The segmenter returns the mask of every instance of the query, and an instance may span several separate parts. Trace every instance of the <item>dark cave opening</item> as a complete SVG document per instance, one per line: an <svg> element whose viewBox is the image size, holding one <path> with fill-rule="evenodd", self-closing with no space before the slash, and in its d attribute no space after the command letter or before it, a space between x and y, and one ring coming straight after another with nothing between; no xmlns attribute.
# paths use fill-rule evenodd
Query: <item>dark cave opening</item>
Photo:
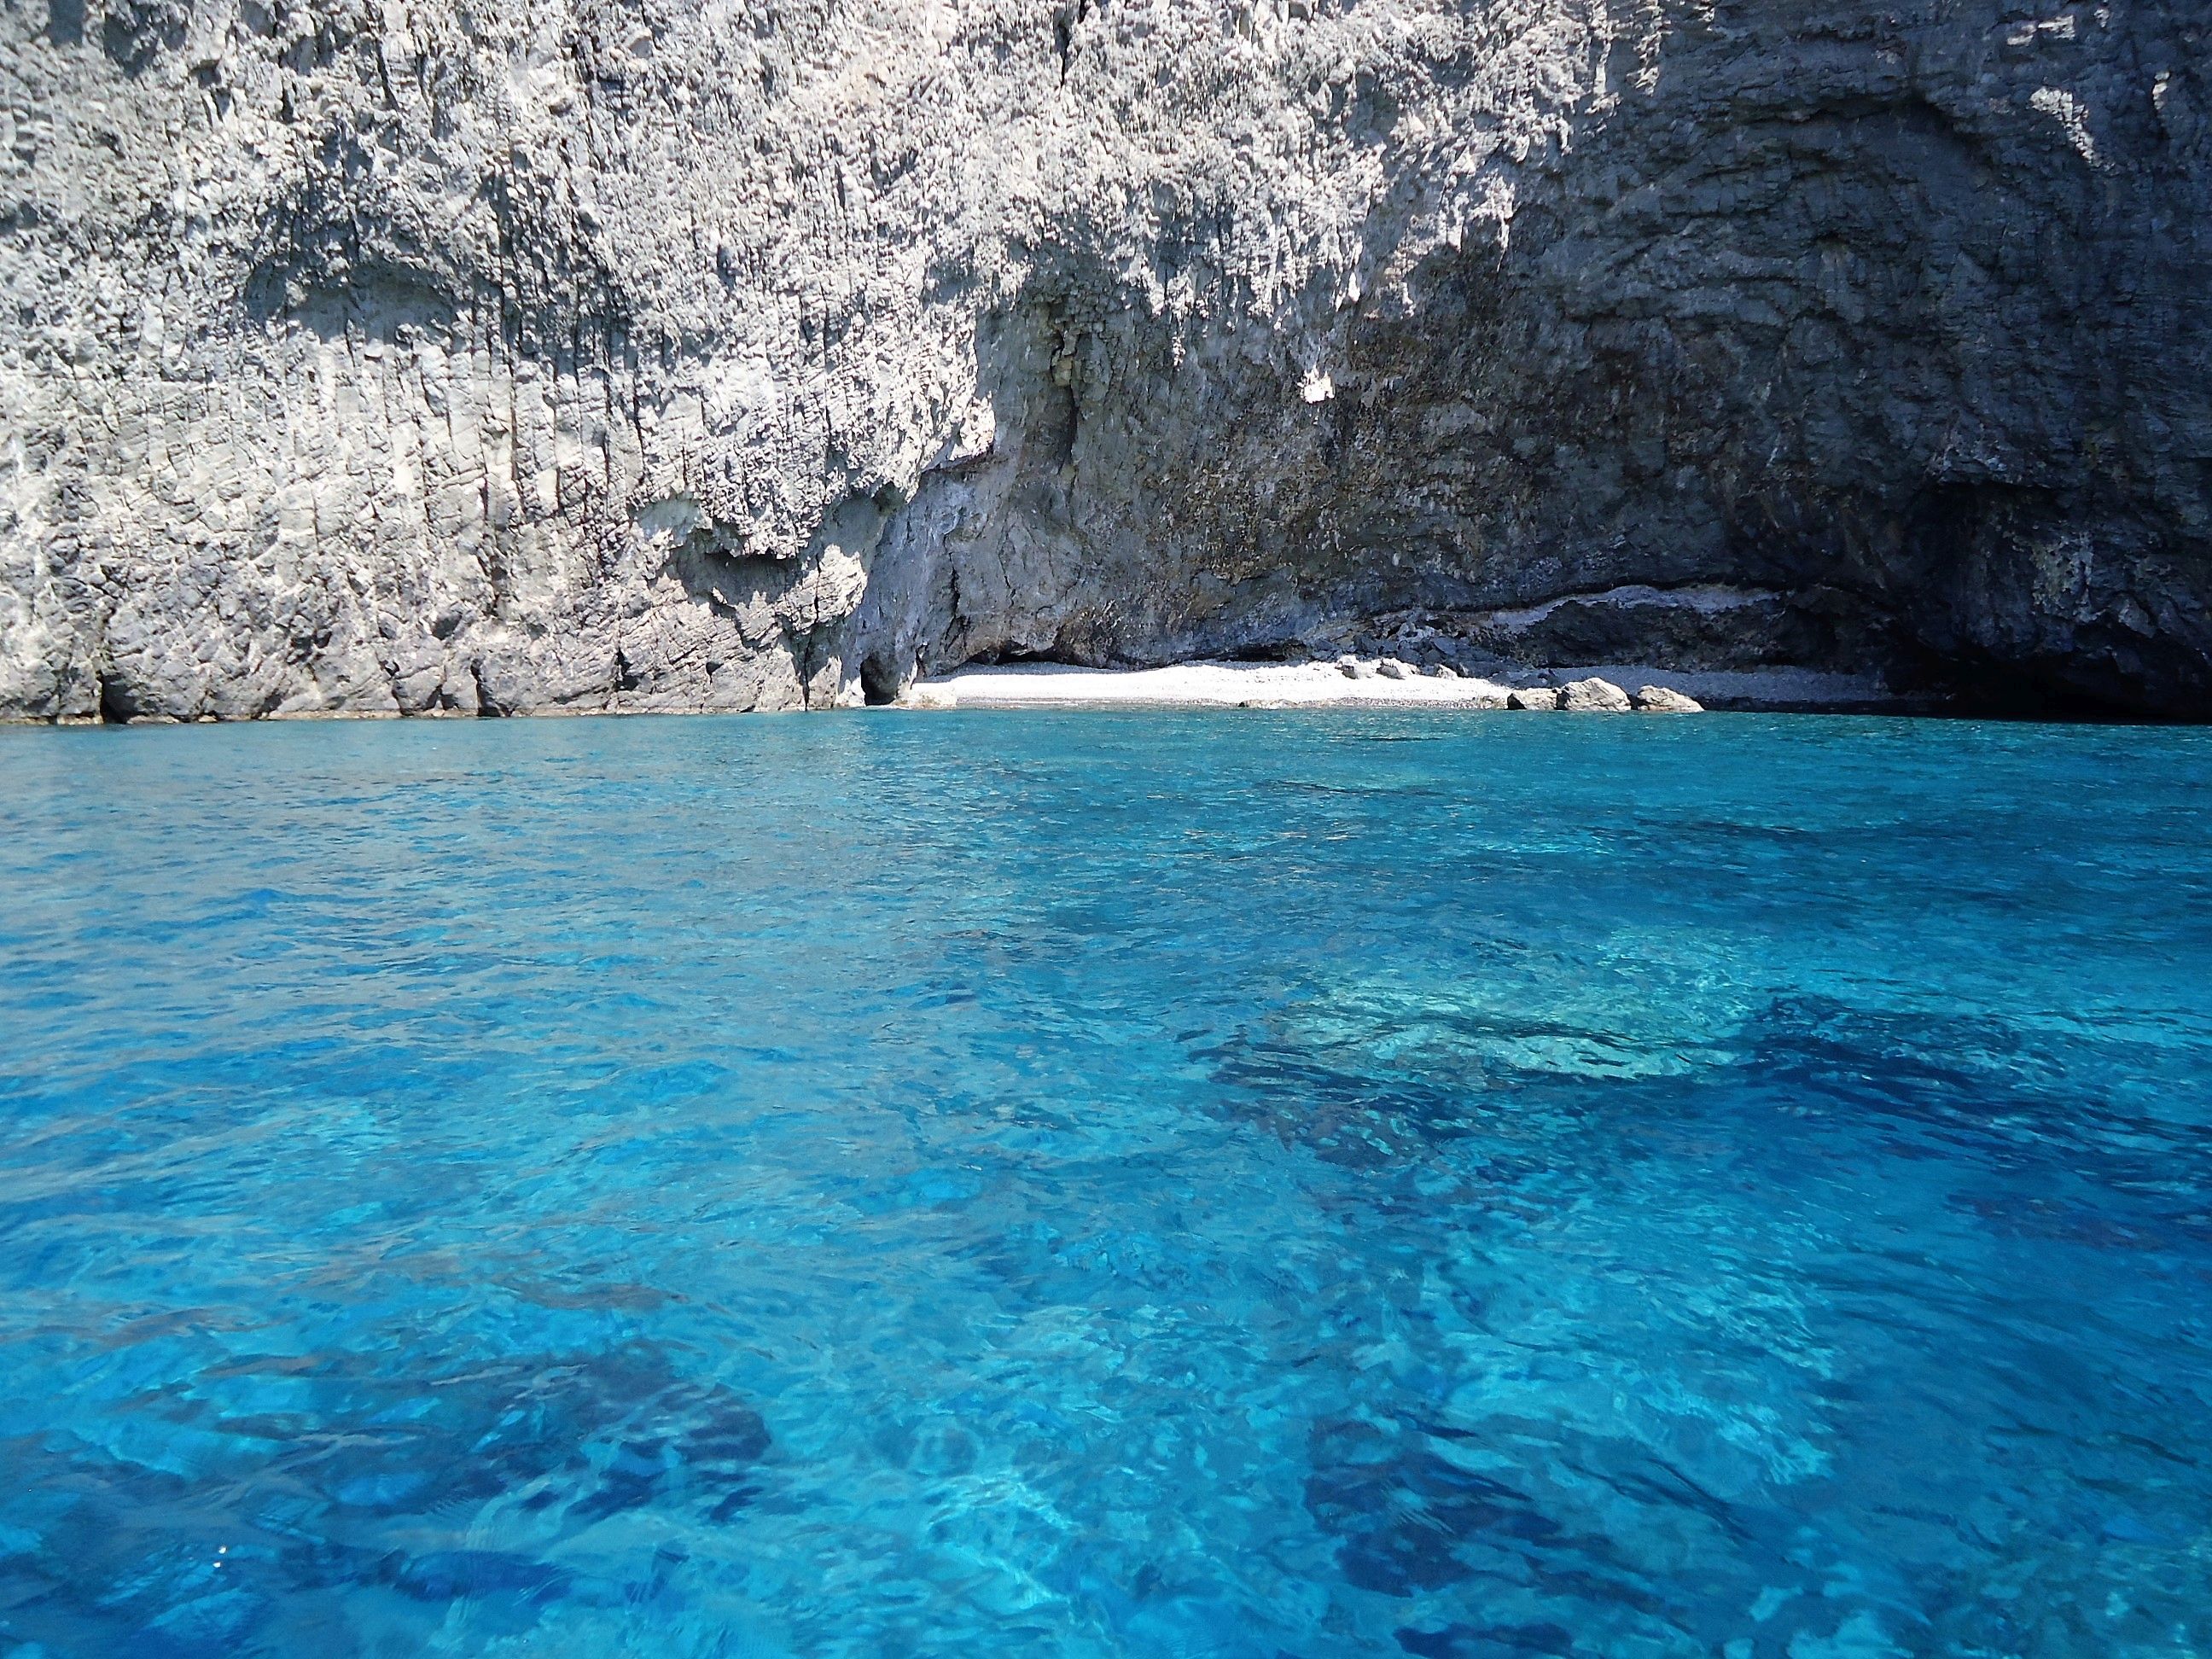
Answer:
<svg viewBox="0 0 2212 1659"><path fill-rule="evenodd" d="M125 681L114 675L103 674L99 677L99 716L101 722L107 724L127 724L142 711Z"/></svg>
<svg viewBox="0 0 2212 1659"><path fill-rule="evenodd" d="M888 660L878 656L871 656L863 659L860 667L860 679L864 702L866 706L878 707L891 704L896 701L901 689L899 674Z"/></svg>

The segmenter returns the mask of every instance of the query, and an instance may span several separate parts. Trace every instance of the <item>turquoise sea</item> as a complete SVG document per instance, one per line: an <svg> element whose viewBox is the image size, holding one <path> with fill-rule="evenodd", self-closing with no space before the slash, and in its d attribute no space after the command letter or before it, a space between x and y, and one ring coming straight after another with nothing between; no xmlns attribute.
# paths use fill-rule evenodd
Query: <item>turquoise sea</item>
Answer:
<svg viewBox="0 0 2212 1659"><path fill-rule="evenodd" d="M1668 719L1319 712L904 714L0 732L0 1656L2181 1656L2212 1649L2212 731L1739 715Z"/></svg>

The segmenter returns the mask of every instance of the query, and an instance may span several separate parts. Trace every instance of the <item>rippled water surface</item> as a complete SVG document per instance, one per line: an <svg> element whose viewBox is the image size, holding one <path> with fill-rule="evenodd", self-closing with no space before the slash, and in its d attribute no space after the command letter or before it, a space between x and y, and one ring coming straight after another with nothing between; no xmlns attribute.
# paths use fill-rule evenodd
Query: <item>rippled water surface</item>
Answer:
<svg viewBox="0 0 2212 1659"><path fill-rule="evenodd" d="M20 1655L1527 1656L2188 1655L2212 1632L2212 733L1821 719L984 713L0 732L0 1651Z"/></svg>

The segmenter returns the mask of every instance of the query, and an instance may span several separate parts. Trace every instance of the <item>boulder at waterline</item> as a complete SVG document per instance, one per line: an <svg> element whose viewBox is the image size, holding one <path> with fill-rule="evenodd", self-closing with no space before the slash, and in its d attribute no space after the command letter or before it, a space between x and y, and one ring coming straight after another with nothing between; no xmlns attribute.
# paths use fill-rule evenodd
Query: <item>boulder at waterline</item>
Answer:
<svg viewBox="0 0 2212 1659"><path fill-rule="evenodd" d="M1560 692L1559 708L1572 712L1626 712L1632 707L1628 695L1622 688L1601 678L1593 677L1569 683Z"/></svg>

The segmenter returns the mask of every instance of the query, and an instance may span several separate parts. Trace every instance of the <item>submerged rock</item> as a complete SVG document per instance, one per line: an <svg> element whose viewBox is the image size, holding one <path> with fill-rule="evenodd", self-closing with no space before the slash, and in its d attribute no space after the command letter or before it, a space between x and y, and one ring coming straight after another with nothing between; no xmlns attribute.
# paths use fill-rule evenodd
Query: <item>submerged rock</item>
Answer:
<svg viewBox="0 0 2212 1659"><path fill-rule="evenodd" d="M1628 694L1620 687L1601 678L1593 677L1569 683L1561 690L1559 708L1572 712L1626 712L1632 707Z"/></svg>
<svg viewBox="0 0 2212 1659"><path fill-rule="evenodd" d="M1559 694L1556 690L1547 687L1513 688L1506 696L1506 707L1510 709L1553 711L1559 708Z"/></svg>
<svg viewBox="0 0 2212 1659"><path fill-rule="evenodd" d="M1686 695L1666 687L1647 685L1640 688L1633 694L1632 702L1635 708L1643 712L1681 713L1703 712L1703 704Z"/></svg>

